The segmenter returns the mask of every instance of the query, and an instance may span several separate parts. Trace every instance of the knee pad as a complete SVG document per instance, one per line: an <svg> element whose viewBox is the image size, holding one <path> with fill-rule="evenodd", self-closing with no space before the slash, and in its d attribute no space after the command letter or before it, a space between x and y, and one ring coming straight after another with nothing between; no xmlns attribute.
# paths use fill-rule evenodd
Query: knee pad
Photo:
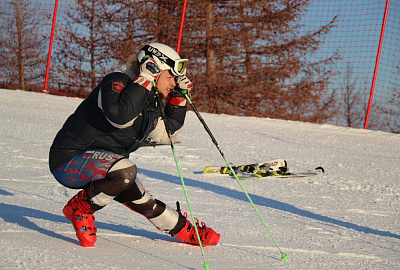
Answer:
<svg viewBox="0 0 400 270"><path fill-rule="evenodd" d="M162 202L153 198L153 196L149 193L147 191L141 199L130 202L127 203L128 207L129 207L136 212L137 212L149 219L160 215L165 211L166 205Z"/></svg>
<svg viewBox="0 0 400 270"><path fill-rule="evenodd" d="M130 160L126 158L124 158L119 160L110 168L105 177L111 180L115 181L115 179L122 180L125 184L129 184L130 183L136 179L137 172L137 168L135 164Z"/></svg>
<svg viewBox="0 0 400 270"><path fill-rule="evenodd" d="M137 201L140 203L148 201L149 199L150 194L146 192L142 184L138 178L136 176L136 178L131 185L117 196L113 199L121 203L131 202L133 201Z"/></svg>
<svg viewBox="0 0 400 270"><path fill-rule="evenodd" d="M135 182L137 171L137 167L133 162L128 159L124 158L116 162L110 169L107 173L104 179L99 180L91 183L88 188L88 193L93 203L100 206L104 206L111 202L115 197L127 190L129 190L132 186L136 186Z"/></svg>

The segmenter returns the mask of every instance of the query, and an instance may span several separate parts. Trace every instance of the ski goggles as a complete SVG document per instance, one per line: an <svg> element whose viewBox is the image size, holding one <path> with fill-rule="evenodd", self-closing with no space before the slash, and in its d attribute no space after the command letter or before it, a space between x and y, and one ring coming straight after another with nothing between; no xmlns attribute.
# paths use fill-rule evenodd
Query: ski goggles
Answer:
<svg viewBox="0 0 400 270"><path fill-rule="evenodd" d="M188 59L180 59L176 60L172 60L174 63L174 67L175 68L171 69L174 74L174 75L181 76L186 74L186 71Z"/></svg>
<svg viewBox="0 0 400 270"><path fill-rule="evenodd" d="M177 60L172 59L163 53L158 50L158 49L153 47L149 45L145 45L142 49L146 52L146 55L154 56L167 65L175 76L181 76L186 74L186 71L188 59L175 59Z"/></svg>

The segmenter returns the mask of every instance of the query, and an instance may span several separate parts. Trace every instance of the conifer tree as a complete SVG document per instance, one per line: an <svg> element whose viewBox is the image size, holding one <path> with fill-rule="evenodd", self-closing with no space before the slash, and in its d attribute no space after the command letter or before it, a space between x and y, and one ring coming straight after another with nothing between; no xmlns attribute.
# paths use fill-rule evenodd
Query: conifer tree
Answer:
<svg viewBox="0 0 400 270"><path fill-rule="evenodd" d="M45 36L41 34L42 21L44 16L38 4L35 4L30 1L16 0L10 1L0 9L1 32L0 37L1 52L0 55L0 71L3 81L8 87L12 87L16 89L40 91L42 86L41 81L44 76L45 70L45 56L47 41Z"/></svg>
<svg viewBox="0 0 400 270"><path fill-rule="evenodd" d="M227 1L208 0L199 2L189 10L187 28L197 30L187 33L188 48L195 48L191 53L191 62L198 66L194 77L196 88L195 97L199 98L201 109L210 112L269 117L316 122L322 122L334 116L335 93L328 91L333 66L338 57L336 53L326 55L321 59L313 57L336 21L336 16L324 25L309 28L305 32L301 23L301 19L310 4L310 0L285 0L267 1L249 0Z"/></svg>

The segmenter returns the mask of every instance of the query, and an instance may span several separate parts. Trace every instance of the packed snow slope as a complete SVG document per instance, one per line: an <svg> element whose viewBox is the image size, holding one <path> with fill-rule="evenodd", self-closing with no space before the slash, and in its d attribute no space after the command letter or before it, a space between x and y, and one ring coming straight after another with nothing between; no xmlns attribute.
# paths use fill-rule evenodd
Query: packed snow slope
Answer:
<svg viewBox="0 0 400 270"><path fill-rule="evenodd" d="M204 248L204 258L199 247L180 243L175 239L157 230L142 216L115 202L96 213L96 224L98 228L98 240L94 248L84 248L79 245L72 226L62 213L63 206L77 191L64 188L53 178L48 168L48 151L54 137L66 119L80 103L81 99L18 91L0 90L0 247L0 269L189 269L202 269L205 261L214 269L400 269L400 135L383 132L269 119L207 114L202 115L227 158L233 165L277 158L285 158L291 171L296 172L323 166L327 172L321 176L292 179L269 178L246 180L241 182L256 206L283 253L287 254L288 262L281 260L281 254L235 179L228 176L205 175L201 173L206 165L224 165L224 161L210 138L193 112L188 113L186 122L175 148L193 210L195 216L222 235L218 246ZM184 211L188 208L181 183L171 150L168 146L143 147L129 157L139 168L138 177L153 195L173 207L179 200Z"/></svg>

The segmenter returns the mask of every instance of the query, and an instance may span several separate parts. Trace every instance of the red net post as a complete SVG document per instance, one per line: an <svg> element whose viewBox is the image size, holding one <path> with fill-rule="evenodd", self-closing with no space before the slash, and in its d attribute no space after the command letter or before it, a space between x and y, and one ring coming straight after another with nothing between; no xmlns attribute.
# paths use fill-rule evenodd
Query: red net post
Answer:
<svg viewBox="0 0 400 270"><path fill-rule="evenodd" d="M52 25L51 31L49 39L49 47L47 61L46 67L44 84L43 91L44 93L48 93L49 92L47 89L48 80L50 67L51 61L52 52L54 37L54 33L56 24L58 5L58 0L55 0L54 10L53 14Z"/></svg>

